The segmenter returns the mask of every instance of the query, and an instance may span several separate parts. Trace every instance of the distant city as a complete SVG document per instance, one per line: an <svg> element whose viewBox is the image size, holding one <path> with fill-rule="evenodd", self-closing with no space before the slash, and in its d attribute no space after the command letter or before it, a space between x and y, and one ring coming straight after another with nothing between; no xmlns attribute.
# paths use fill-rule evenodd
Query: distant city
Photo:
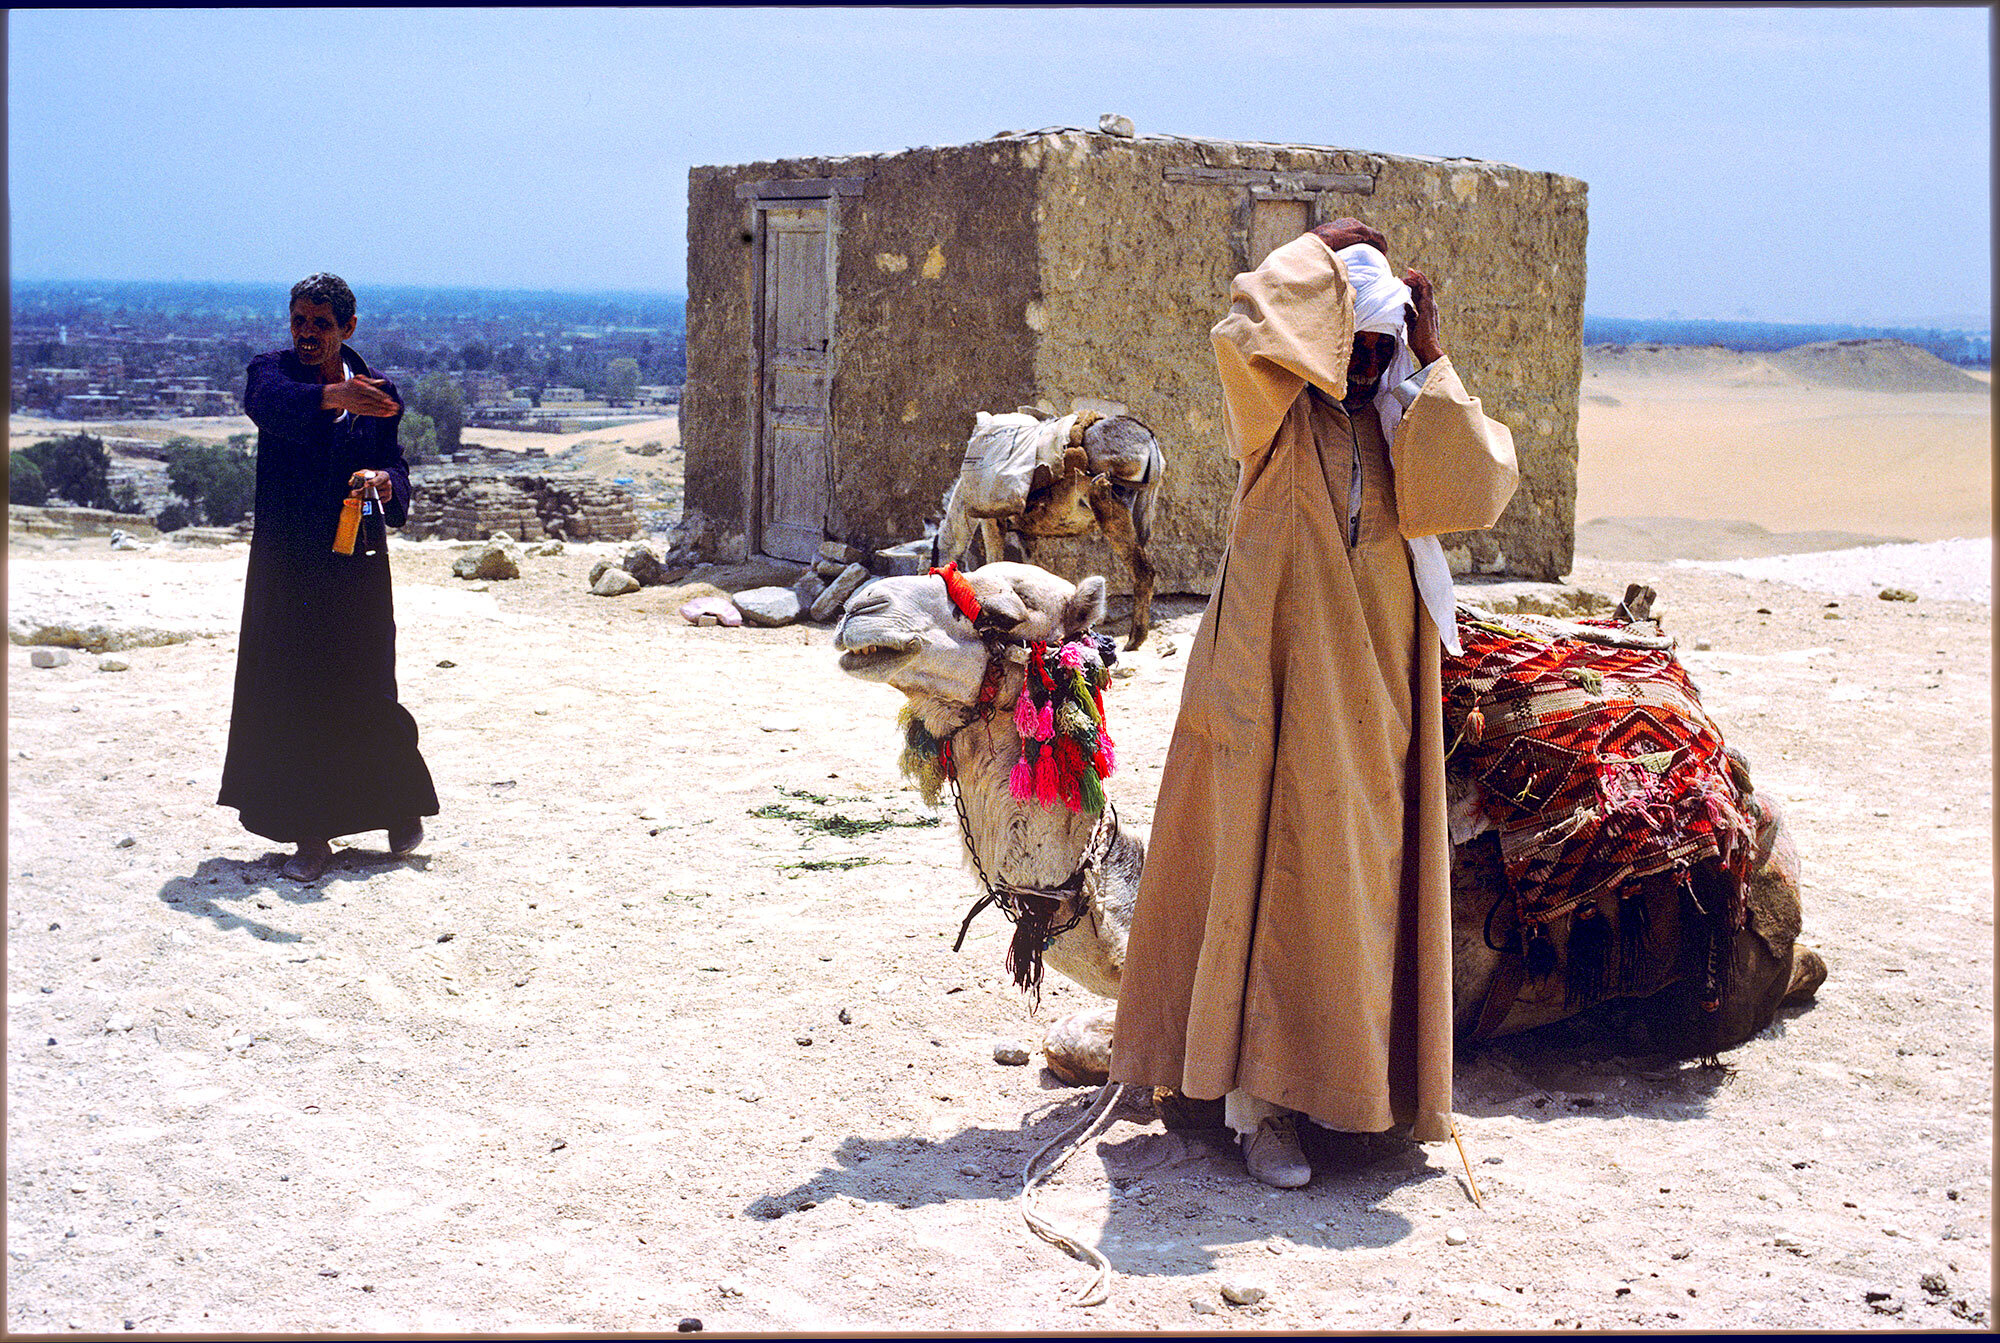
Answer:
<svg viewBox="0 0 2000 1343"><path fill-rule="evenodd" d="M467 424L571 433L583 425L657 416L679 403L686 370L685 296L671 293L562 293L469 289L379 288L362 292L356 346L380 374L409 389L427 375L443 374L460 385ZM253 354L287 345L287 285L17 282L12 287L11 410L63 419L90 421L238 415L245 367ZM1989 331L1681 319L1585 318L1585 344L1718 345L1742 351L1765 351L1822 341L1884 337L1903 339L1961 367L1990 367Z"/></svg>
<svg viewBox="0 0 2000 1343"><path fill-rule="evenodd" d="M563 293L454 289L381 288L361 292L355 346L377 372L408 390L429 374L444 374L463 391L466 423L562 433L588 423L654 417L679 402L686 366L685 297L663 293ZM16 282L12 287L11 410L75 421L239 415L245 368L253 354L288 346L288 286L146 283Z"/></svg>

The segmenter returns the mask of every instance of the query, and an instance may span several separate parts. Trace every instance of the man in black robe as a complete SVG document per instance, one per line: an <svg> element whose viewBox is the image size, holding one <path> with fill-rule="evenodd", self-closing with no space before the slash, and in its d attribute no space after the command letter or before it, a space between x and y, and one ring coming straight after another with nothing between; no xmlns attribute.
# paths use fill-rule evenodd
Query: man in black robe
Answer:
<svg viewBox="0 0 2000 1343"><path fill-rule="evenodd" d="M423 838L421 819L439 810L432 779L418 749L416 722L396 698L393 613L387 552L341 554L332 549L344 499L374 490L389 526L403 524L411 496L408 469L396 437L403 408L392 383L377 377L345 342L357 327L352 289L336 276L318 273L293 286L290 308L293 348L257 356L248 367L244 409L259 429L254 517L230 730L218 804L238 808L246 830L299 848L283 873L299 881L316 881L331 861L331 837L385 828L392 854L408 854Z"/></svg>

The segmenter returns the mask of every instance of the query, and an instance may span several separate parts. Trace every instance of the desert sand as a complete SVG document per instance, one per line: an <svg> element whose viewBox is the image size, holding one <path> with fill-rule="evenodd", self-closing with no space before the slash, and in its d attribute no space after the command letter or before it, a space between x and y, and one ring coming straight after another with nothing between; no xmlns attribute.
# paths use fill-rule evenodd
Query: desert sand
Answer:
<svg viewBox="0 0 2000 1343"><path fill-rule="evenodd" d="M1102 1248L1116 1272L1103 1307L1067 1307L1088 1271L1029 1234L1013 1204L1023 1160L1082 1113L1093 1095L993 1057L1089 999L1053 980L1037 1013L1004 979L1004 926L989 912L954 956L950 942L974 894L949 813L928 812L896 772L895 692L840 676L826 630L691 628L667 588L604 601L584 591L594 546L527 560L521 580L479 586L450 578L451 545L395 543L401 680L444 802L415 858L390 860L381 834L351 837L325 880L302 887L277 875L281 854L216 807L243 550L22 540L9 549L10 617L170 629L195 637L32 668L27 647L9 647L8 1328L16 1332L584 1330L927 1330L1980 1328L1990 1316L1992 1006L1990 604L1927 594L1912 602L1817 590L1810 565L1782 581L1657 560L1580 558L1569 582L1607 595L1647 582L1715 718L1788 811L1805 868L1806 936L1832 967L1820 997L1709 1069L1645 1054L1605 1016L1498 1043L1459 1060L1457 1112L1485 1206L1475 1206L1451 1146L1319 1136L1314 1184L1285 1194L1251 1183L1220 1136L1164 1132L1137 1097L1045 1189L1043 1213ZM1806 453L1743 459L1780 421L1847 423L1846 389L1795 391L1786 406L1710 380L1632 378L1603 392L1631 411L1629 449L1591 412L1584 476L1601 515L1941 539L1990 535L1983 515L1919 534L1924 508L1845 496L1817 511L1794 498ZM1122 763L1109 791L1127 821L1147 824L1199 603L1165 599L1160 630L1108 696ZM1625 489L1663 442L1640 431L1683 403L1709 434L1736 434L1739 489L1704 514L1698 494ZM1885 424L1956 425L1955 412L1888 400ZM1960 547L1926 560L1956 592L1977 560ZM1230 1279L1268 1289L1255 1306L1222 1298ZM1847 487L1881 492L1854 454ZM1921 449L1877 436L1886 460Z"/></svg>

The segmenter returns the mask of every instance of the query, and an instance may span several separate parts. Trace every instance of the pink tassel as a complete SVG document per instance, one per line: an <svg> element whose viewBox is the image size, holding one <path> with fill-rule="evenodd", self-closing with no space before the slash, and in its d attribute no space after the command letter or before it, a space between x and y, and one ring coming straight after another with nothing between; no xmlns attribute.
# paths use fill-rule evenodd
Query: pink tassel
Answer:
<svg viewBox="0 0 2000 1343"><path fill-rule="evenodd" d="M1016 703L1014 714L1015 727L1018 734L1025 739L1034 738L1037 720L1035 708L1024 684Z"/></svg>
<svg viewBox="0 0 2000 1343"><path fill-rule="evenodd" d="M1025 748L1013 767L1010 777L1010 791L1013 798L1019 801L1028 801L1034 799L1036 791L1035 772L1028 753Z"/></svg>
<svg viewBox="0 0 2000 1343"><path fill-rule="evenodd" d="M1043 751L1036 767L1036 799L1043 806L1055 806L1062 800L1058 785L1053 751Z"/></svg>
<svg viewBox="0 0 2000 1343"><path fill-rule="evenodd" d="M1052 701L1041 706L1034 736L1039 740L1045 742L1052 740L1055 734L1054 725L1054 705Z"/></svg>
<svg viewBox="0 0 2000 1343"><path fill-rule="evenodd" d="M1107 732L1100 731L1097 754L1103 762L1098 771L1101 778L1108 777L1115 771L1116 761L1113 741Z"/></svg>
<svg viewBox="0 0 2000 1343"><path fill-rule="evenodd" d="M1059 650L1058 659L1061 665L1067 669L1074 670L1083 665L1084 657L1082 647L1075 643L1064 644Z"/></svg>

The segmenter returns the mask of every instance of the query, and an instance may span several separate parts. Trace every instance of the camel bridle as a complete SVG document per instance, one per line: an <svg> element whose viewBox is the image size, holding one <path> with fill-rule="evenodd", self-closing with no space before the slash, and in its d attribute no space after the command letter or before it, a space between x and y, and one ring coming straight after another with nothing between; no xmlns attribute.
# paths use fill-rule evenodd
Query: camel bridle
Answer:
<svg viewBox="0 0 2000 1343"><path fill-rule="evenodd" d="M1032 887L993 879L982 864L973 835L951 747L959 734L976 723L991 721L1007 663L1015 650L1029 650L1031 642L982 623L983 607L954 564L929 571L943 581L955 610L977 633L988 654L976 701L964 720L941 738L945 746L945 778L950 787L963 843L984 891L964 916L952 949L957 954L975 918L989 906L999 909L1016 931L1007 961L1017 984L1039 998L1043 953L1087 916L1096 922L1082 891L1089 873L1101 863L1118 828L1115 807L1107 800L1075 869L1064 881L1052 887Z"/></svg>

